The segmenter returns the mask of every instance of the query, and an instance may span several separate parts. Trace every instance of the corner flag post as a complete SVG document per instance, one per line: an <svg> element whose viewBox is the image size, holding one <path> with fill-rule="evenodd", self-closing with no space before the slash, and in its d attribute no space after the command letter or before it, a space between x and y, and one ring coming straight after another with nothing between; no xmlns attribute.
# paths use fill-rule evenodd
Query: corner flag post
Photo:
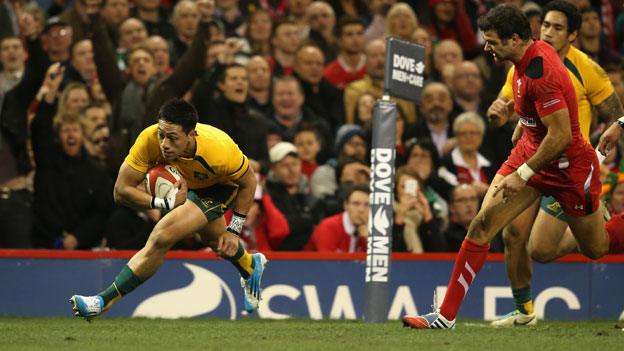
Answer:
<svg viewBox="0 0 624 351"><path fill-rule="evenodd" d="M373 119L373 135L371 157L371 188L365 280L366 292L364 320L370 323L386 322L388 313L393 221L394 183L396 151L396 103L390 99L390 95L419 102L423 83L424 61L424 47L392 38L391 38L387 42L385 63L384 96L375 103Z"/></svg>

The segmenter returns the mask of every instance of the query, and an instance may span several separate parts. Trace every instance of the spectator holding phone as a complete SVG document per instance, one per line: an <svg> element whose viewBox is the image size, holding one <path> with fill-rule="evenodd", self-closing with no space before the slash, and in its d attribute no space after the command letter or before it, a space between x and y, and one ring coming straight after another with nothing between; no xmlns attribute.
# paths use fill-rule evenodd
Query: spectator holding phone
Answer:
<svg viewBox="0 0 624 351"><path fill-rule="evenodd" d="M394 209L395 212L393 234L393 251L406 251L414 253L418 253L436 251L445 251L446 247L443 237L440 232L441 222L435 218L431 207L427 198L420 188L416 172L409 168L402 166L397 169L396 174L396 187Z"/></svg>

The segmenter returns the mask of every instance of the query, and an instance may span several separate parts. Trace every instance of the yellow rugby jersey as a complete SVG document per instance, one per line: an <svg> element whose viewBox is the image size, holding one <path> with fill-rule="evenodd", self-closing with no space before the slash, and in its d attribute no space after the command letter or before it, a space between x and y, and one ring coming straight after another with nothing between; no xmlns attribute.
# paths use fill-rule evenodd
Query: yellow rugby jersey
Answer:
<svg viewBox="0 0 624 351"><path fill-rule="evenodd" d="M589 134L592 117L591 107L601 103L614 92L613 87L605 71L595 62L584 53L575 47L571 45L569 50L564 60L564 64L569 72L577 96L580 130L585 139L589 141ZM500 95L507 100L513 99L513 82L514 66L512 66L507 75L507 79L501 91Z"/></svg>
<svg viewBox="0 0 624 351"><path fill-rule="evenodd" d="M249 163L247 158L232 139L224 132L209 125L197 123L196 128L197 134L196 139L196 150L194 158L180 158L176 161L166 163L176 167L186 181L190 190L201 190L218 184L223 185L237 187L234 181L241 177L248 169ZM154 124L141 132L125 159L126 163L139 172L146 173L149 168L157 164L166 162L159 147L158 132L158 125Z"/></svg>

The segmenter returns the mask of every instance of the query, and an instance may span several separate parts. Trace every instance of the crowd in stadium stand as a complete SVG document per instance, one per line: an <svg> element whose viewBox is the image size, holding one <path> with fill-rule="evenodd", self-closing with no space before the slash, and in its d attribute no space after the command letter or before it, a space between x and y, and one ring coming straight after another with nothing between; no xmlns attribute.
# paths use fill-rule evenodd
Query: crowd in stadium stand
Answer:
<svg viewBox="0 0 624 351"><path fill-rule="evenodd" d="M512 148L511 138L517 119L500 128L489 127L484 113L502 88L509 65L495 65L491 56L483 53L481 35L476 28L476 19L499 2L512 2L521 8L532 22L534 35L539 36L542 1L463 0L327 0L196 0L56 0L50 1L0 0L0 248L97 249L141 249L155 223L165 214L157 210L137 210L114 204L112 191L117 172L136 136L147 126L155 123L158 109L164 101L178 96L194 103L201 121L226 131L248 157L261 182L241 236L249 250L348 252L365 251L368 222L371 132L374 102L382 96L386 40L390 36L423 45L426 53L425 83L420 104L397 98L396 169L393 238L393 250L415 253L457 251L493 176ZM624 11L620 0L571 0L582 12L582 25L575 45L605 68L619 97L624 102ZM610 212L624 212L624 144L620 143L619 152L611 152L603 167L603 195ZM608 122L595 118L590 132L595 142ZM177 244L176 249L205 249L192 237ZM500 239L492 245L492 251L502 251Z"/></svg>

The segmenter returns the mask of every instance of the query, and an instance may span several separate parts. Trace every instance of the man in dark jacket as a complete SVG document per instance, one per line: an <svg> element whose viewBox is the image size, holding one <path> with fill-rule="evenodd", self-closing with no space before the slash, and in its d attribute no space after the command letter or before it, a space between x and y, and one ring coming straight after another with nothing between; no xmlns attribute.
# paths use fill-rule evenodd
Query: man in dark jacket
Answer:
<svg viewBox="0 0 624 351"><path fill-rule="evenodd" d="M37 170L35 178L35 197L34 206L35 220L32 238L34 247L73 249L87 249L99 245L102 238L104 226L113 207L112 191L113 187L112 181L105 170L89 157L82 144L82 128L77 115L59 115L52 121L57 106L42 102L31 125L33 148Z"/></svg>
<svg viewBox="0 0 624 351"><path fill-rule="evenodd" d="M307 45L300 48L297 52L294 65L295 76L300 80L305 97L305 101L304 106L311 110L330 124L332 135L344 122L345 118L344 113L343 92L332 85L323 77L324 62L325 61L323 52L318 48L314 46Z"/></svg>
<svg viewBox="0 0 624 351"><path fill-rule="evenodd" d="M313 232L315 226L324 216L322 202L310 195L307 179L301 172L301 161L293 144L286 142L280 142L270 149L271 172L266 179L265 186L275 205L278 209L287 219L290 232L280 245L278 250L293 251L303 250Z"/></svg>
<svg viewBox="0 0 624 351"><path fill-rule="evenodd" d="M265 169L268 165L267 134L267 123L264 117L260 115L246 105L249 84L246 67L235 63L224 65L218 59L200 81L194 92L193 102L198 111L200 122L212 125L226 132L238 145L243 152L248 156L255 171L260 171L262 164Z"/></svg>

